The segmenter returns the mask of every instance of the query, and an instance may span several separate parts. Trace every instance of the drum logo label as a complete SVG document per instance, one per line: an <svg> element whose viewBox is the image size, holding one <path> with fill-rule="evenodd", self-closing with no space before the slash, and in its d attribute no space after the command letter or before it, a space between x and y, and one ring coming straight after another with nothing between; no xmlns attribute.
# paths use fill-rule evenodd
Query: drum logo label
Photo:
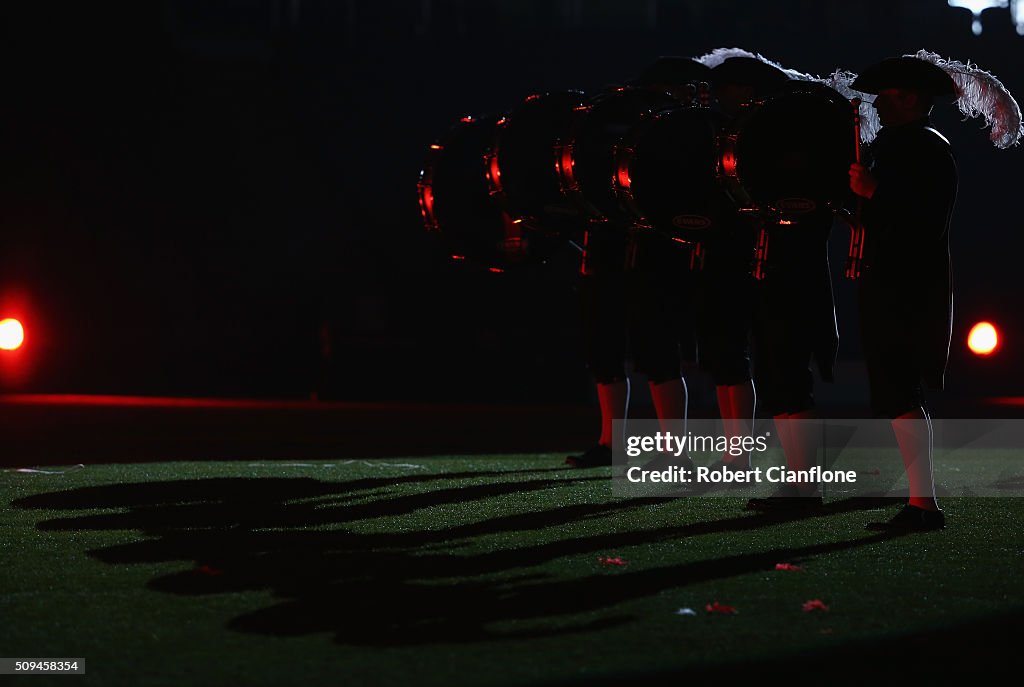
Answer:
<svg viewBox="0 0 1024 687"><path fill-rule="evenodd" d="M678 228L685 229L704 229L709 228L712 224L711 219L705 216L688 214L676 215L672 220L672 224Z"/></svg>
<svg viewBox="0 0 1024 687"><path fill-rule="evenodd" d="M806 198L783 198L778 201L777 206L778 210L794 213L808 213L816 210L817 205L814 200Z"/></svg>

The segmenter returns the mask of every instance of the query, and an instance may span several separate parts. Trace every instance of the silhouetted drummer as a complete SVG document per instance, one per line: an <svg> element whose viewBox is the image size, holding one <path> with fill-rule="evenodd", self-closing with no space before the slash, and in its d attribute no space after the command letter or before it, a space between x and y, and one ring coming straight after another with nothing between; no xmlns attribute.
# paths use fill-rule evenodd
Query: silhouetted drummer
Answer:
<svg viewBox="0 0 1024 687"><path fill-rule="evenodd" d="M952 78L938 66L914 57L889 58L865 70L851 87L877 96L873 103L883 127L870 148L871 165L853 164L850 170L850 188L864 200L865 254L859 293L863 349L868 372L872 408L877 417L891 418L910 483L910 501L891 522L872 524L873 529L940 529L946 520L936 501L932 473L930 422L923 387L942 389L949 350L952 314L949 227L958 185L957 167L947 138L933 128L928 117L935 97L953 96L958 92Z"/></svg>
<svg viewBox="0 0 1024 687"><path fill-rule="evenodd" d="M938 508L932 472L932 429L924 389L943 389L952 329L952 286L949 241L950 221L958 185L957 167L948 140L931 125L929 115L934 101L953 98L964 116L983 116L991 129L989 138L999 149L1016 145L1024 133L1019 105L997 78L981 68L921 50L914 54L886 59L864 70L850 87L863 93L876 94L873 104L883 127L870 147L869 164L853 164L849 171L851 189L863 199L864 255L860 288L860 304L863 347L868 371L872 409L876 416L890 418L908 477L910 496L902 510L888 522L869 523L867 529L891 531L937 530L945 526L945 514Z"/></svg>
<svg viewBox="0 0 1024 687"><path fill-rule="evenodd" d="M756 395L750 361L750 341L753 313L753 284L750 273L753 254L754 226L751 220L738 214L733 205L721 208L714 237L708 240L698 306L698 356L701 366L713 378L725 435L730 437L749 434L756 409ZM725 60L712 69L714 104L728 119L727 128L734 125L744 106L755 99L768 96L790 80L783 71L753 57L735 56ZM739 470L749 468L749 455L732 456L727 453L721 459L723 466Z"/></svg>
<svg viewBox="0 0 1024 687"><path fill-rule="evenodd" d="M830 381L838 342L827 246L833 219L831 210L823 201L805 214L793 215L783 223L774 221L771 208L759 207L756 213L735 216L730 239L718 248L722 259L715 261L715 246L709 248L707 262L708 287L704 291L704 313L698 329L703 351L712 358L711 370L716 371L720 406L729 406L728 416L751 419L755 406L749 367L742 370L737 346L739 325L750 328L757 402L763 412L772 415L789 468L805 470L816 464L819 436L807 423L791 422L815 417L811 363L814 359L822 378ZM784 71L757 57L737 56L727 59L712 70L716 97L722 112L735 118L734 128L742 132L758 101L780 96L796 85L813 93L820 84L793 81ZM809 507L821 503L811 487L805 493L787 488L766 499L751 499L747 508L761 510ZM749 468L749 455L738 459L725 455L721 462L732 470ZM771 235L770 250L766 256L755 256L755 243ZM793 141L794 149L785 151L786 155L799 152L796 148L818 145L816 141ZM749 425L734 427L734 434L749 434ZM723 360L728 362L724 369L736 376L723 377ZM755 279L751 269L754 260L764 260L754 267Z"/></svg>
<svg viewBox="0 0 1024 687"><path fill-rule="evenodd" d="M680 359L693 349L693 334L686 311L690 297L684 251L664 237L650 231L630 233L628 223L609 221L588 234L585 271L579 286L585 359L596 384L601 414L601 432L597 444L581 454L567 457L566 463L582 468L612 464L612 422L626 418L629 389L625 359L632 358L635 372L646 376L655 412L664 429L680 434L687 411L687 392ZM694 84L707 81L710 69L688 57L664 56L656 61L627 86L669 93L681 103L695 96ZM690 462L684 454L679 464Z"/></svg>

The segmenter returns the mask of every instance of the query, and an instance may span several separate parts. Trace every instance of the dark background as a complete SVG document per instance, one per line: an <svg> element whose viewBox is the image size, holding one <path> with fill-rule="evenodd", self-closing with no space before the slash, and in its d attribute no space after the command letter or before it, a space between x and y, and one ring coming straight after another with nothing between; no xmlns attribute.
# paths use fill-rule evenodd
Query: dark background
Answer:
<svg viewBox="0 0 1024 687"><path fill-rule="evenodd" d="M989 68L1018 96L1024 92L1024 43L1005 8L984 11L982 36L972 34L970 13L939 0L859 2L689 0L606 1L508 0L166 0L162 2L60 3L40 1L4 5L0 113L0 309L24 319L29 339L23 350L0 361L0 390L152 394L283 396L357 399L578 401L591 398L591 384L578 354L577 312L570 271L537 278L476 273L450 263L421 226L415 186L426 148L463 115L505 112L531 93L572 87L589 92L633 76L661 54L698 55L717 47L744 47L797 70L824 75L841 66L856 71L884 57L926 49ZM1019 212L1021 149L995 150L977 121L965 122L947 105L935 118L959 156L961 183L953 234L957 304L950 382L952 394L1011 394L1021 387L1019 285L1024 239ZM968 324L985 317L1000 325L1007 341L998 355L981 361L966 354L963 344ZM840 279L835 263L844 362L858 359L853 285ZM837 230L832 253L841 261L848 235Z"/></svg>

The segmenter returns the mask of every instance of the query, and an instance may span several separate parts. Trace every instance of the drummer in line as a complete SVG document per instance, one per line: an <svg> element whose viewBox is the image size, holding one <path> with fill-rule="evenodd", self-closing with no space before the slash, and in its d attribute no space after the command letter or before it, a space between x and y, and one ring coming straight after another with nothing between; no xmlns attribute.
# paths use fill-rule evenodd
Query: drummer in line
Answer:
<svg viewBox="0 0 1024 687"><path fill-rule="evenodd" d="M809 423L793 422L815 417L811 360L815 360L823 380L831 381L838 339L827 247L833 217L826 209L807 215L780 230L770 230L771 248L763 279L754 280L751 271L760 219L736 213L729 218L730 230L719 242L709 247L706 265L702 317L698 324L700 355L715 376L723 417L753 418L755 408L755 384L762 410L772 415L789 468L802 471L817 463L817 435L810 431ZM745 104L777 93L792 83L787 73L755 57L737 56L724 60L712 70L717 105L723 113L741 126ZM747 509L776 511L812 507L821 503L820 495L783 490L773 497L749 500ZM753 383L749 368L738 364L750 359L738 348L749 331L753 354ZM727 469L749 469L749 456L735 458L724 456L722 462ZM733 425L732 434L749 434L749 424Z"/></svg>
<svg viewBox="0 0 1024 687"><path fill-rule="evenodd" d="M628 225L608 220L599 231L589 232L586 253L587 270L579 282L584 357L596 385L601 414L601 432L598 443L583 453L566 457L566 463L580 469L612 465L613 421L627 418L630 386L625 363L631 357L636 372L647 376L651 398L662 430L683 434L688 402L687 389L680 364L692 347L692 331L687 327L690 292L686 255L677 245L652 231L630 235ZM700 62L686 57L667 56L660 58L627 86L664 92L682 101L688 84L707 80L710 70ZM676 461L684 467L693 467L685 454ZM668 460L665 455L654 460Z"/></svg>

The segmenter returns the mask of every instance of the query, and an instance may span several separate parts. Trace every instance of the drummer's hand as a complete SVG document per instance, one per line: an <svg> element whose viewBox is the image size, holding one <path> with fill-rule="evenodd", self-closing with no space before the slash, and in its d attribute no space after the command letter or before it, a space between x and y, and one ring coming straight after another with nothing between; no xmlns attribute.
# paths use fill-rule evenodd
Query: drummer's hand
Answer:
<svg viewBox="0 0 1024 687"><path fill-rule="evenodd" d="M869 199L873 196L878 186L878 182L872 174L861 163L853 163L850 167L849 171L850 181L850 187L853 192L858 195Z"/></svg>

